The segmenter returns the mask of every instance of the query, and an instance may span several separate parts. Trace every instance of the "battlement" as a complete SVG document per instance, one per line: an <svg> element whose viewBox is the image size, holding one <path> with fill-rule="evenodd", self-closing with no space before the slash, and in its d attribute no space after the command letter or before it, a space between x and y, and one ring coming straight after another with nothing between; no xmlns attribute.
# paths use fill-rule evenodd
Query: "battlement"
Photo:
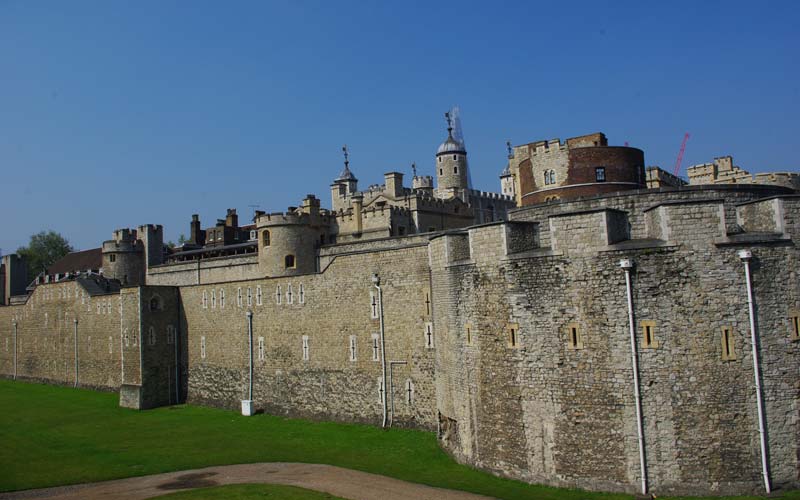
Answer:
<svg viewBox="0 0 800 500"><path fill-rule="evenodd" d="M299 213L293 210L284 212L264 213L259 214L256 219L256 224L258 228L262 227L288 225L309 225L311 222L311 216L307 213Z"/></svg>
<svg viewBox="0 0 800 500"><path fill-rule="evenodd" d="M498 200L510 202L514 201L514 197L494 192L490 192L475 190L469 190L469 194L483 199L490 200Z"/></svg>
<svg viewBox="0 0 800 500"><path fill-rule="evenodd" d="M128 228L123 228L113 231L113 239L102 242L102 253L143 252L143 245L142 241L138 239L138 233L136 230Z"/></svg>

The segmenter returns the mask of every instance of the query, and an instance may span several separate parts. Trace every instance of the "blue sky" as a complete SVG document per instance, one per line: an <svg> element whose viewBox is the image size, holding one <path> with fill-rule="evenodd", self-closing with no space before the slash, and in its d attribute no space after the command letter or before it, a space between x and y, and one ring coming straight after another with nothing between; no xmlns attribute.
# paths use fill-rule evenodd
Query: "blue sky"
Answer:
<svg viewBox="0 0 800 500"><path fill-rule="evenodd" d="M382 173L396 169L408 173L415 160L421 173L432 174L435 149L446 133L442 114L455 103L461 107L473 184L483 190L498 190L507 139L517 143L603 131L615 146L626 142L645 151L646 163L672 169L684 132L691 132L683 167L728 154L749 171L797 170L796 144L800 91L798 58L800 9L798 2L590 2L380 3L322 2L54 1L0 0L0 210L3 214L0 249L9 254L43 228L62 232L78 249L97 247L115 228L160 222L169 240L187 232L191 213L199 213L205 227L233 207L247 220L254 204L269 212L282 210L314 192L330 207L329 184L342 167L341 144L351 148L351 167L363 185L382 182Z"/></svg>

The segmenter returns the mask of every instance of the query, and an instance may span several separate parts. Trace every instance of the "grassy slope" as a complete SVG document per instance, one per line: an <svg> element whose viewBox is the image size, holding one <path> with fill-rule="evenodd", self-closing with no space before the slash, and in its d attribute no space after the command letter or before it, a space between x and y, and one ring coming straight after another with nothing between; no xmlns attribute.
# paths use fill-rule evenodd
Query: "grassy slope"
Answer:
<svg viewBox="0 0 800 500"><path fill-rule="evenodd" d="M239 485L231 485L203 488L160 496L156 498L168 500L248 500L252 499L295 500L344 500L337 497L321 492L289 486L258 484L243 484Z"/></svg>
<svg viewBox="0 0 800 500"><path fill-rule="evenodd" d="M455 463L439 449L432 433L395 429L387 432L371 426L311 422L262 415L248 418L229 411L189 406L162 408L141 412L119 408L117 394L0 380L0 491L4 491L97 481L224 464L281 461L331 464L441 487L466 490L500 498L574 499L631 498L624 495L600 494L530 485L498 478Z"/></svg>

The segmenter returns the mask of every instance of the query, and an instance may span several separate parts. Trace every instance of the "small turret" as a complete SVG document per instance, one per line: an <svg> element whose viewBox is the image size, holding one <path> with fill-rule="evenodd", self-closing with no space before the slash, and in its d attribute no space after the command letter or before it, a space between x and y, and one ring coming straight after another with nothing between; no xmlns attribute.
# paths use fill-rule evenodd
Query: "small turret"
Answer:
<svg viewBox="0 0 800 500"><path fill-rule="evenodd" d="M102 259L103 275L110 279L116 279L123 285L139 285L144 284L145 269L144 262L144 244L137 237L137 231L126 228L114 230L113 239L103 242L102 249Z"/></svg>
<svg viewBox="0 0 800 500"><path fill-rule="evenodd" d="M445 141L438 147L436 155L437 196L444 199L456 197L463 197L464 191L468 188L467 155L464 144L453 137L452 121L450 113L446 113L448 135Z"/></svg>

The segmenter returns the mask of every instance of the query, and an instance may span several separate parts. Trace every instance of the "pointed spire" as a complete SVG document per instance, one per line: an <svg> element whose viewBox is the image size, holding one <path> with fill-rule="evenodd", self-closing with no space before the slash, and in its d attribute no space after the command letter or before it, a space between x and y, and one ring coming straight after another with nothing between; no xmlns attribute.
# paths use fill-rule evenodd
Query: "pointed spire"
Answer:
<svg viewBox="0 0 800 500"><path fill-rule="evenodd" d="M336 180L339 181L355 181L357 180L350 170L349 167L349 151L346 143L342 148L343 153L344 157L344 168L339 175Z"/></svg>

